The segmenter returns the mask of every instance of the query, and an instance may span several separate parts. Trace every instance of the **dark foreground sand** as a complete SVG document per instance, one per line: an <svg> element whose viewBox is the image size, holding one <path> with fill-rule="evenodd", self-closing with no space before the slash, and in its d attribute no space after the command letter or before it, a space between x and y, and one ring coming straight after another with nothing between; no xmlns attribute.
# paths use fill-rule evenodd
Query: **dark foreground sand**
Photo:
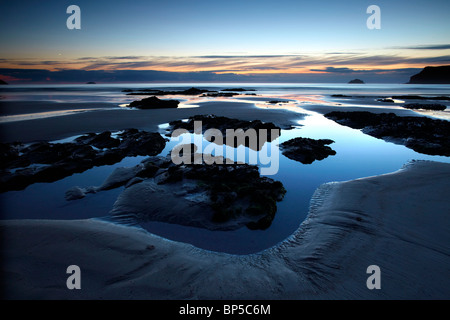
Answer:
<svg viewBox="0 0 450 320"><path fill-rule="evenodd" d="M16 220L0 222L0 231L2 235L2 264L3 292L5 298L22 299L448 299L450 295L450 212L448 205L448 195L450 191L450 164L421 161L409 165L396 173L346 182L325 184L316 191L312 201L309 216L292 236L277 246L257 254L241 256L217 253L199 249L187 244L170 241L138 229L95 220L52 221L36 220ZM81 290L68 290L66 286L66 268L73 263L81 268ZM381 289L369 290L365 284L369 276L366 272L369 265L378 265L381 270Z"/></svg>

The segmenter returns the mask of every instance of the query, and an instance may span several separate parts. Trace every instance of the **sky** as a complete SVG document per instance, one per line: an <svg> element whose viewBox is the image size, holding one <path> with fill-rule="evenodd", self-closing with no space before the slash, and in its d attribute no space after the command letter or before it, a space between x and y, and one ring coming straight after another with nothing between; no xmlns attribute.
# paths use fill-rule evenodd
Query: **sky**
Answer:
<svg viewBox="0 0 450 320"><path fill-rule="evenodd" d="M81 0L24 0L10 1L0 0L0 78L9 82L69 82L98 80L103 81L133 81L133 75L139 75L135 81L219 81L230 80L306 82L338 82L358 77L374 82L405 82L424 67L450 64L450 0L399 0L292 1L288 0L207 0L167 0L161 1L129 0L125 1ZM66 22L70 15L66 11L67 7L74 4L81 8L81 29L67 29ZM370 5L377 5L381 10L381 29L369 29L365 23L371 15L365 12Z"/></svg>

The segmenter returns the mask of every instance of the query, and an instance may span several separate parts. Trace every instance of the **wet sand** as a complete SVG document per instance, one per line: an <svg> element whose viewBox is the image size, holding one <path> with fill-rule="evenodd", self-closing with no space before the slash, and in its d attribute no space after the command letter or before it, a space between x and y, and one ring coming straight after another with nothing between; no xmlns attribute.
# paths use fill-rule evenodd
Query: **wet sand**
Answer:
<svg viewBox="0 0 450 320"><path fill-rule="evenodd" d="M111 110L99 110L75 113L70 115L23 121L0 123L1 142L10 142L17 141L26 142L61 139L89 132L100 132L108 130L120 130L130 128L151 131L156 131L159 124L166 123L174 120L183 119L199 114L212 114L245 120L253 120L257 119L266 122L271 122L283 128L293 125L297 125L297 121L303 118L302 114L285 110L276 110L256 108L253 103L219 101L221 102L207 102L199 103L200 107L188 108L141 110L136 110L125 108L116 108L111 104ZM76 105L77 108L94 108L93 104L89 103ZM101 104L97 106L103 108L106 104Z"/></svg>

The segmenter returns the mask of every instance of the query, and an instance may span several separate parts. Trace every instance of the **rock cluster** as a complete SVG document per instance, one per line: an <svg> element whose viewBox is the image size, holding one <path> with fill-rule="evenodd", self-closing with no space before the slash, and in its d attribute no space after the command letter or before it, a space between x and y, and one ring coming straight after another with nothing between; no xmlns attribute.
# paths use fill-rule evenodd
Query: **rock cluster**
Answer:
<svg viewBox="0 0 450 320"><path fill-rule="evenodd" d="M429 110L438 111L442 111L446 109L447 108L445 105L441 104L428 104L410 103L412 104L407 104L403 105L404 108L416 110L417 109Z"/></svg>
<svg viewBox="0 0 450 320"><path fill-rule="evenodd" d="M271 122L264 122L257 120L249 121L213 115L196 115L191 117L186 121L179 120L173 121L169 123L171 132L177 129L184 129L192 133L194 132L195 121L201 122L202 128L202 133L209 129L216 129L221 132L225 141L228 129L234 130L241 129L245 131L252 129L256 131L257 139L256 145L259 149L260 142L265 141L272 141L278 137L281 129ZM243 139L244 146L250 146L248 139ZM278 135L274 137L271 133L272 129L277 131ZM238 147L239 141L235 141L236 145L229 145L233 147ZM264 128L267 131L259 131ZM263 136L260 135L264 132Z"/></svg>
<svg viewBox="0 0 450 320"><path fill-rule="evenodd" d="M136 224L147 221L157 221L204 228L211 230L233 230L246 226L250 229L265 229L270 226L277 210L277 202L282 200L286 191L281 182L265 177L261 177L256 166L244 164L221 165L217 164L209 165L175 165L169 157L149 157L137 166L128 168L117 168L106 180L101 186L84 188L74 187L66 192L66 200L73 200L81 198L87 194L122 186L126 187L116 202L111 212L112 219L116 221Z"/></svg>
<svg viewBox="0 0 450 320"><path fill-rule="evenodd" d="M430 155L450 156L450 122L445 120L433 119L425 117L402 117L398 116L393 113L385 113L377 114L369 112L343 112L336 111L325 114L325 117L352 128L364 130L363 132L374 137L405 145L407 147L417 152Z"/></svg>
<svg viewBox="0 0 450 320"><path fill-rule="evenodd" d="M164 149L166 141L160 134L132 129L128 129L112 137L111 132L91 133L82 136L69 143L59 143L39 142L28 145L17 143L0 143L0 153L2 157L2 161L0 170L1 192L24 189L29 185L36 182L53 182L76 173L82 172L95 166L108 165L116 163L128 156L145 156L157 155Z"/></svg>

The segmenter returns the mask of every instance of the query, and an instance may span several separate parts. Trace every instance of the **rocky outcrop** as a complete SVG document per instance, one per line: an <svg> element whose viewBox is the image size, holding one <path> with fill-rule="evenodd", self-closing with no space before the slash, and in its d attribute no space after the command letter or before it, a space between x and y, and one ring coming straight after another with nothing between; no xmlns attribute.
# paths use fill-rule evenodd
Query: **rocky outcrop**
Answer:
<svg viewBox="0 0 450 320"><path fill-rule="evenodd" d="M196 121L201 122L202 128L202 133L209 129L216 129L221 132L225 141L227 136L227 130L232 130L235 134L243 137L245 131L252 129L256 131L257 140L255 148L258 150L261 142L266 141L272 141L278 137L281 129L271 122L263 122L259 120L248 121L244 120L229 118L221 116L209 115L196 115L191 117L186 121L179 120L173 121L169 123L171 132L177 129L184 129L192 133L194 132L194 126ZM233 142L232 147L237 147L243 144L246 146L250 147L249 139L234 139ZM271 130L277 130L278 136L271 135ZM206 140L210 141L209 136L205 136ZM240 133L236 129L243 129Z"/></svg>
<svg viewBox="0 0 450 320"><path fill-rule="evenodd" d="M244 164L222 165L217 164L209 165L175 165L169 157L150 157L137 166L126 168L116 168L101 186L84 188L76 187L69 189L66 193L66 200L75 200L83 197L88 193L93 193L125 185L125 189L116 202L111 212L112 219L119 222L131 224L137 224L147 221L157 221L204 228L211 230L233 230L246 226L250 229L265 229L269 227L277 210L277 202L282 200L286 191L281 183L265 177L261 177L256 166Z"/></svg>
<svg viewBox="0 0 450 320"><path fill-rule="evenodd" d="M332 95L331 96L331 97L338 98L351 98L352 96L340 94L334 94Z"/></svg>
<svg viewBox="0 0 450 320"><path fill-rule="evenodd" d="M98 134L90 133L76 139L71 143L58 143L40 142L29 145L25 145L20 143L0 144L0 153L3 157L0 170L1 192L13 190L20 190L36 182L53 182L76 173L82 172L95 166L107 165L116 163L128 156L137 156L156 155L164 149L166 141L159 133L154 133L132 129L127 129L113 137L109 131Z"/></svg>
<svg viewBox="0 0 450 320"><path fill-rule="evenodd" d="M290 101L284 100L271 100L267 102L270 104L280 104L287 103Z"/></svg>
<svg viewBox="0 0 450 320"><path fill-rule="evenodd" d="M0 79L0 85L7 85L8 83Z"/></svg>
<svg viewBox="0 0 450 320"><path fill-rule="evenodd" d="M255 89L251 89L239 88L226 88L228 89L224 89L220 91L230 91L239 92L252 91L256 91Z"/></svg>
<svg viewBox="0 0 450 320"><path fill-rule="evenodd" d="M428 104L410 103L412 104L407 104L403 105L404 108L416 110L417 109L429 110L438 111L442 111L446 109L447 108L445 105L439 104Z"/></svg>
<svg viewBox="0 0 450 320"><path fill-rule="evenodd" d="M450 156L450 122L445 120L441 120L424 117L400 117L392 113L385 113L377 114L369 112L343 112L336 111L325 114L326 117L339 123L356 129L362 129L363 132L374 137L401 144L417 152L425 154L434 155Z"/></svg>
<svg viewBox="0 0 450 320"><path fill-rule="evenodd" d="M152 109L171 108L177 108L180 101L176 100L162 100L154 96L151 97L140 100L139 100L131 102L128 106L129 107L141 109Z"/></svg>
<svg viewBox="0 0 450 320"><path fill-rule="evenodd" d="M240 93L232 92L209 92L201 95L200 97L232 97L236 95L240 95Z"/></svg>
<svg viewBox="0 0 450 320"><path fill-rule="evenodd" d="M211 92L217 92L215 91L211 91L204 89L200 89L192 87L192 88L184 90L176 91L167 91L156 89L144 89L136 90L134 91L130 89L125 89L121 91L123 92L127 92L127 95L151 95L155 96L174 95L200 95L204 93Z"/></svg>
<svg viewBox="0 0 450 320"><path fill-rule="evenodd" d="M419 74L413 75L410 79L409 84L450 84L450 66L442 66L434 67L426 66Z"/></svg>
<svg viewBox="0 0 450 320"><path fill-rule="evenodd" d="M347 83L352 84L364 84L364 81L363 81L359 79L355 79L351 80Z"/></svg>
<svg viewBox="0 0 450 320"><path fill-rule="evenodd" d="M328 144L334 143L334 141L329 139L321 139L317 140L308 138L297 137L280 144L280 147L283 155L293 160L298 161L304 164L310 164L317 160L322 160L328 157L328 156L335 155L336 151L329 147Z"/></svg>
<svg viewBox="0 0 450 320"><path fill-rule="evenodd" d="M392 96L393 99L406 100L432 100L450 101L450 97L446 96L428 96L410 95L402 95L398 96Z"/></svg>

